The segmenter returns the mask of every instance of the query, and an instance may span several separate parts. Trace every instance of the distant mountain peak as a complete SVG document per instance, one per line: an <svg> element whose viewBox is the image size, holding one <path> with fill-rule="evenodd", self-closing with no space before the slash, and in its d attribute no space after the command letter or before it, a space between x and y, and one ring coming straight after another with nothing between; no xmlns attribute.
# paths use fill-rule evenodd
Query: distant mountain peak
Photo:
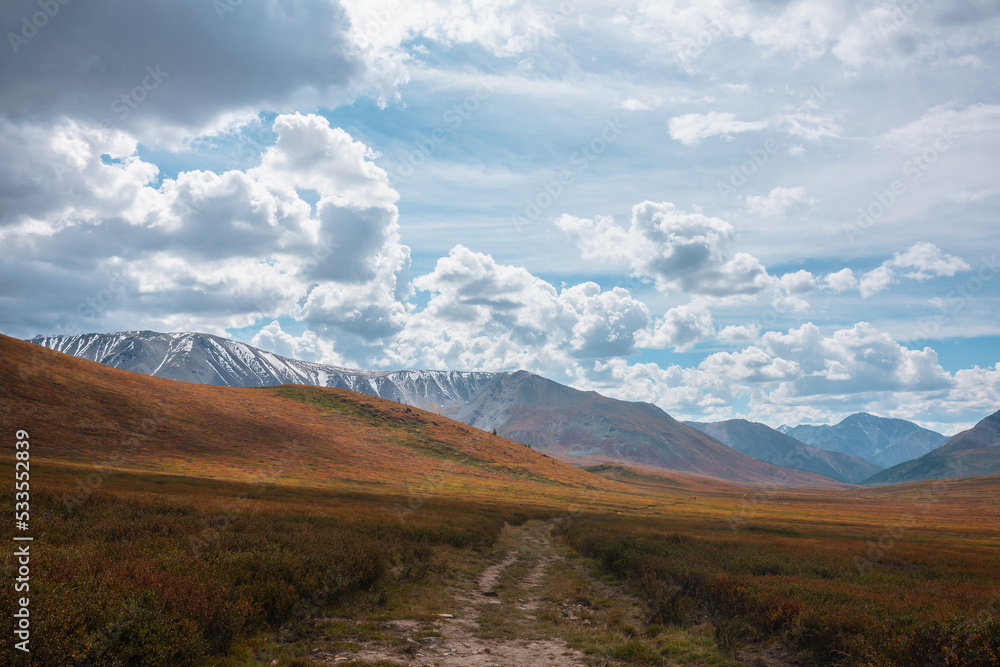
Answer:
<svg viewBox="0 0 1000 667"><path fill-rule="evenodd" d="M691 425L735 449L760 460L774 464L813 472L846 482L856 483L866 479L883 467L849 454L824 450L802 442L762 423L737 418L713 423L696 423Z"/></svg>
<svg viewBox="0 0 1000 667"><path fill-rule="evenodd" d="M885 467L890 467L926 454L944 442L947 437L903 419L882 417L864 412L857 412L832 425L803 425L792 427L782 427L780 431L801 441L819 448L853 455Z"/></svg>
<svg viewBox="0 0 1000 667"><path fill-rule="evenodd" d="M504 373L419 370L370 370L354 369L293 359L265 351L248 344L207 333L185 332L162 333L145 330L116 333L69 336L35 337L30 342L62 352L126 370L171 379L215 385L247 387L296 384L343 388L404 403L435 412L449 412L468 401L488 380Z"/></svg>
<svg viewBox="0 0 1000 667"><path fill-rule="evenodd" d="M1000 410L980 420L973 428L955 435L933 450L911 461L906 461L878 473L865 481L866 485L895 484L922 480L994 475L1000 475Z"/></svg>

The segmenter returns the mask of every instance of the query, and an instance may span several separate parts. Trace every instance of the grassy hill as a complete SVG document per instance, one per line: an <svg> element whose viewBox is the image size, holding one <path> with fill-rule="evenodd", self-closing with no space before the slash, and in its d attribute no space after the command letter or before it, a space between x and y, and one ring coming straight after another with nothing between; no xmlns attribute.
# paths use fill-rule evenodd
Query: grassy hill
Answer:
<svg viewBox="0 0 1000 667"><path fill-rule="evenodd" d="M439 494L460 493L467 497L509 493L524 497L559 495L558 488L585 490L624 490L621 486L521 445L422 410L345 390L293 385L263 388L226 388L189 383L126 372L0 335L0 378L5 394L0 406L0 416L5 424L32 424L33 459L54 459L64 464L112 465L116 468L237 481L254 481L322 487L343 486L360 489L423 487L431 480Z"/></svg>

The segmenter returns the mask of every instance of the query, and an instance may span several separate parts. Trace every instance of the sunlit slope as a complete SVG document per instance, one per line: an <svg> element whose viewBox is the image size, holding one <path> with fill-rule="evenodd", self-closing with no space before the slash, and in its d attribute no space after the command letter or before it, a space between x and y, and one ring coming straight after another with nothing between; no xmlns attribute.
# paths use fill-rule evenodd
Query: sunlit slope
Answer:
<svg viewBox="0 0 1000 667"><path fill-rule="evenodd" d="M611 490L622 486L544 455L521 445L439 416L393 402L340 389L294 386L243 389L200 385L130 373L0 335L0 417L7 428L23 428L30 431L33 461L51 459L66 463L174 473L191 476L316 486L349 484L419 490L437 493L559 493L558 489Z"/></svg>

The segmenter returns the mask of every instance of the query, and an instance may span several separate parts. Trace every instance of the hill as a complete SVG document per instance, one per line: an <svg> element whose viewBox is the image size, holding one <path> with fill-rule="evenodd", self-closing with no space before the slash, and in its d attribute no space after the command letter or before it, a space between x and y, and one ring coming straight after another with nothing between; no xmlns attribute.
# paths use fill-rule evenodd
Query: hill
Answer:
<svg viewBox="0 0 1000 667"><path fill-rule="evenodd" d="M695 429L680 423L653 404L621 401L592 392L579 391L524 371L493 378L469 403L456 411L455 418L485 430L495 429L502 435L567 461L588 465L604 462L623 462L712 477L740 484L771 482L793 485L845 486L834 480L814 473L779 467L745 455Z"/></svg>
<svg viewBox="0 0 1000 667"><path fill-rule="evenodd" d="M878 472L883 467L851 455L822 449L803 443L764 424L740 419L709 423L685 422L689 425L742 452L757 459L785 467L814 472L846 482L857 483Z"/></svg>
<svg viewBox="0 0 1000 667"><path fill-rule="evenodd" d="M578 438L570 448L548 446L536 431L504 429L504 433L517 442L533 445L574 464L621 461L704 475L744 484L767 482L829 486L835 480L789 472L782 468L762 466L745 457L734 458L731 449L680 424L654 405L616 401L591 392L581 392L525 372L508 373L437 371L378 371L341 368L286 358L239 342L205 334L191 333L167 334L146 331L115 334L89 334L67 337L36 337L31 343L125 370L184 381L238 387L260 387L284 383L345 388L441 413L487 431L506 422L504 400L495 401L495 389L532 384L546 388L524 401L546 414L547 430L558 429L562 440ZM649 438L644 426L605 429L580 413L579 396L588 396L594 405L613 413L623 409L661 432ZM514 374L520 379L511 385L505 382ZM680 450L670 443L681 442Z"/></svg>
<svg viewBox="0 0 1000 667"><path fill-rule="evenodd" d="M863 482L867 485L897 484L923 480L1000 475L1000 410L980 421L973 428L953 436L938 448L914 460L905 462L877 473Z"/></svg>
<svg viewBox="0 0 1000 667"><path fill-rule="evenodd" d="M419 409L341 389L286 385L266 388L231 388L182 382L127 372L0 335L0 420L14 428L31 428L32 462L47 460L136 471L151 471L206 478L298 484L313 487L336 486L417 488L475 496L509 490L538 495L540 487L554 487L544 493L560 495L559 488L612 489L622 487L518 444Z"/></svg>
<svg viewBox="0 0 1000 667"><path fill-rule="evenodd" d="M779 427L779 431L805 443L826 450L850 454L887 468L923 455L942 444L948 437L902 419L884 418L866 413L856 413L833 425L802 425L793 427L785 426Z"/></svg>
<svg viewBox="0 0 1000 667"><path fill-rule="evenodd" d="M496 373L422 370L398 371L359 370L303 361L281 356L244 343L204 333L161 333L149 331L68 336L36 337L31 342L47 348L121 369L164 378L230 387L257 387L287 384L298 384L345 389L392 400L432 411L444 413L468 401Z"/></svg>

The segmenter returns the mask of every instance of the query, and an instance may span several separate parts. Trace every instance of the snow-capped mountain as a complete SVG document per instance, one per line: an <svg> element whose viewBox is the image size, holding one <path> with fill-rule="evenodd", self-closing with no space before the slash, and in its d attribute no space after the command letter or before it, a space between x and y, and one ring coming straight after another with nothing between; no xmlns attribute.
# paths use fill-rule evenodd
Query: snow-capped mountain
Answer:
<svg viewBox="0 0 1000 667"><path fill-rule="evenodd" d="M305 384L347 389L396 401L431 411L448 413L465 404L490 380L500 374L488 372L426 371L421 370L385 371L351 369L292 359L271 353L243 343L204 333L159 333L148 330L108 334L86 334L73 336L35 337L31 342L54 350L126 370L164 378L223 386L250 387L286 384Z"/></svg>

